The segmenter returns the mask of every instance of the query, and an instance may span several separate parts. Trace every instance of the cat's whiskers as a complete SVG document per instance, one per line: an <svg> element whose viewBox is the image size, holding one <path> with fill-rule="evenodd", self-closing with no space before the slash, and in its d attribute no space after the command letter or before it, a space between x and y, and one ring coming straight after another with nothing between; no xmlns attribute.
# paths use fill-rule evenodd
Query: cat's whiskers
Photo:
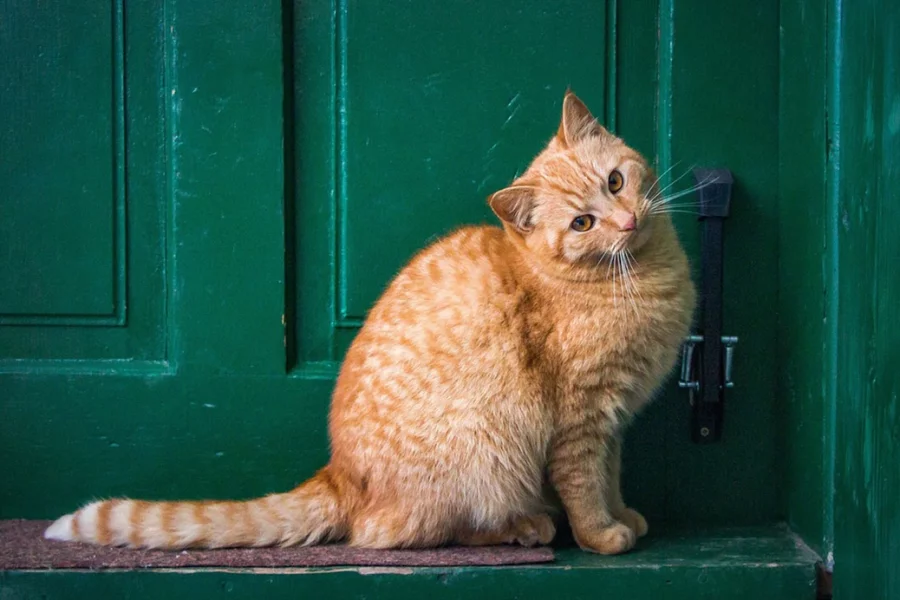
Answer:
<svg viewBox="0 0 900 600"><path fill-rule="evenodd" d="M685 210L692 209L696 210L700 206L700 202L677 202L679 203L655 206L644 214L663 214L678 210Z"/></svg>
<svg viewBox="0 0 900 600"><path fill-rule="evenodd" d="M665 172L657 178L653 185L650 186L650 190L655 190L653 195L649 198L651 201L656 198L663 194L674 182L670 182L670 183L664 186L660 187L659 183L663 176L669 173L675 165L674 165ZM674 180L677 181L678 179Z"/></svg>
<svg viewBox="0 0 900 600"><path fill-rule="evenodd" d="M672 204L672 201L697 191L716 182L716 177L706 179L695 185L667 196L655 196L649 203L649 208L646 212L647 215L663 214L670 213L679 212L678 209L694 206L698 206L700 202L689 202Z"/></svg>
<svg viewBox="0 0 900 600"><path fill-rule="evenodd" d="M666 191L680 181L691 172L696 165L692 165L683 173L663 187L662 188L658 188L656 193L650 200L651 203L664 195ZM672 167L665 172L670 171ZM659 178L658 177L657 182L658 185Z"/></svg>
<svg viewBox="0 0 900 600"><path fill-rule="evenodd" d="M675 214L683 214L695 216L698 214L696 210L691 210L683 209L677 210L670 210L660 211L652 213L652 215Z"/></svg>
<svg viewBox="0 0 900 600"><path fill-rule="evenodd" d="M655 197L661 193L659 186L659 183L663 177L664 177L676 167L681 161L675 161L669 168L656 178L654 182L649 186L649 190L653 190L654 188L657 190L653 197ZM642 207L646 202L649 206L650 201L647 195L643 195L642 200ZM667 184L666 188L670 187Z"/></svg>
<svg viewBox="0 0 900 600"><path fill-rule="evenodd" d="M604 255L608 257L606 277L607 282L610 278L611 271L614 260L614 254L610 252L605 252ZM615 293L615 287L614 289L614 295ZM615 304L615 298L614 301Z"/></svg>
<svg viewBox="0 0 900 600"><path fill-rule="evenodd" d="M642 210L649 211L663 197L666 191L688 174L693 166L664 186L659 188L659 181L675 167L680 161L670 166L664 173L657 178L653 185L650 186L650 190L654 190L653 195L643 195L641 204Z"/></svg>
<svg viewBox="0 0 900 600"><path fill-rule="evenodd" d="M637 300L640 296L636 281L636 276L630 261L635 259L626 245L627 238L623 238L617 241L612 248L604 254L610 258L607 268L607 281L611 278L613 286L613 295L614 307L618 308L618 300L620 293L624 302L630 303L636 317L641 312ZM629 319L631 310L624 310L622 314L627 323Z"/></svg>
<svg viewBox="0 0 900 600"><path fill-rule="evenodd" d="M617 264L613 269L612 273L613 279L613 291L614 307L618 308L618 295L616 283L616 273L618 269ZM614 254L613 257L617 257L617 254Z"/></svg>
<svg viewBox="0 0 900 600"><path fill-rule="evenodd" d="M631 291L631 283L625 262L625 257L624 252L620 252L617 256L619 266L622 277L623 296L623 300L630 303L636 312L637 308L633 298L633 294ZM626 306L624 312L626 324L629 320L629 312L627 305Z"/></svg>
<svg viewBox="0 0 900 600"><path fill-rule="evenodd" d="M632 304L634 308L636 315L640 315L642 311L640 307L642 307L644 301L640 291L640 287L637 282L638 277L635 267L636 260L630 250L626 248L623 254L626 270L629 278Z"/></svg>
<svg viewBox="0 0 900 600"><path fill-rule="evenodd" d="M637 264L637 260L630 248L626 250L626 255L629 260L629 264L632 268L633 272L635 278L637 278L637 272L635 268L634 268ZM638 289L638 294L640 298L640 293Z"/></svg>
<svg viewBox="0 0 900 600"><path fill-rule="evenodd" d="M661 179L667 175L670 172L677 166L679 165L681 161L676 161L667 169L660 175L655 179L654 185L658 185Z"/></svg>
<svg viewBox="0 0 900 600"><path fill-rule="evenodd" d="M620 252L618 255L618 263L622 275L623 289L623 299L631 304L631 295L629 275L624 260L624 253ZM628 319L628 310L625 311L626 317L626 322Z"/></svg>
<svg viewBox="0 0 900 600"><path fill-rule="evenodd" d="M691 186L685 189L667 196L661 197L658 201L664 204L667 204L676 199L701 189L716 182L718 179L707 179L693 186Z"/></svg>

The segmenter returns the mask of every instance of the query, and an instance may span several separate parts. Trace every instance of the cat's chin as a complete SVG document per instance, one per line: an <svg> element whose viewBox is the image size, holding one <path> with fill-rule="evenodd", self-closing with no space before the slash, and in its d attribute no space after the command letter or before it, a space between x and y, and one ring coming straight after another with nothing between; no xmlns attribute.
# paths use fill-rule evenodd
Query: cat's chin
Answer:
<svg viewBox="0 0 900 600"><path fill-rule="evenodd" d="M633 257L637 257L641 250L650 244L654 236L652 226L648 224L632 232L628 233L626 238L621 245L622 249L628 251Z"/></svg>

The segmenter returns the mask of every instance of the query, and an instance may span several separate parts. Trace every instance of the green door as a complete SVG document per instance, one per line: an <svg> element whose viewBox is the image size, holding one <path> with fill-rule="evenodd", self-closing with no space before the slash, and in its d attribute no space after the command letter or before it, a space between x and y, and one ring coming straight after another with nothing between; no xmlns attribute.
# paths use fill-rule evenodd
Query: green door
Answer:
<svg viewBox="0 0 900 600"><path fill-rule="evenodd" d="M556 130L563 92L572 87L606 124L674 176L696 165L731 168L737 179L726 257L726 330L741 337L723 444L702 447L690 444L688 400L674 386L633 426L626 451L626 499L657 523L759 524L777 519L774 389L775 229L766 226L777 201L778 4L773 0L721 3L670 1L371 2L340 0L297 3L194 0L85 3L54 1L7 4L0 25L0 115L0 446L0 516L42 518L57 516L94 497L124 494L148 498L245 497L293 487L327 460L326 418L329 395L340 359L380 290L417 249L462 223L494 222L484 199L515 176ZM698 231L691 215L678 215L677 224L692 255L697 255Z"/></svg>

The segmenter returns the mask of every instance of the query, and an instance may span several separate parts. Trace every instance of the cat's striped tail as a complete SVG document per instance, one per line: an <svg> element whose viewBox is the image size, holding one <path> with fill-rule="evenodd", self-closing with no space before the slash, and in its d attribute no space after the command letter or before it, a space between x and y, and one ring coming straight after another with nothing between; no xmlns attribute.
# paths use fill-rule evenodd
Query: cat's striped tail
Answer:
<svg viewBox="0 0 900 600"><path fill-rule="evenodd" d="M347 531L346 515L341 506L340 491L327 467L292 491L242 502L219 501L205 502L150 502L126 499L114 499L95 502L54 522L45 532L46 539L87 542L93 544L165 549L239 547L255 547L277 545L310 545L344 537Z"/></svg>

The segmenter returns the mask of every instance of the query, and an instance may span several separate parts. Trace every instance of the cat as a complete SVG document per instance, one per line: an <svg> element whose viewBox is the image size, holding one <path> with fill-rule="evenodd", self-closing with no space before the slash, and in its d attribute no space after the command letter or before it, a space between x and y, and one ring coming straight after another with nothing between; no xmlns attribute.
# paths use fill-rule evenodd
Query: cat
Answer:
<svg viewBox="0 0 900 600"><path fill-rule="evenodd" d="M621 437L627 422L652 398L671 371L691 322L696 300L687 258L679 243L656 178L643 157L601 126L581 100L567 91L558 131L522 175L487 200L503 226L464 227L422 251L399 273L373 308L345 357L334 389L329 420L331 462L295 490L242 502L150 502L121 499L94 502L52 523L45 538L135 547L160 548L309 545L341 540L363 548L429 547L438 545L549 544L556 534L552 494L567 516L576 542L583 550L612 555L630 550L648 528L645 518L624 504L620 489Z"/></svg>

